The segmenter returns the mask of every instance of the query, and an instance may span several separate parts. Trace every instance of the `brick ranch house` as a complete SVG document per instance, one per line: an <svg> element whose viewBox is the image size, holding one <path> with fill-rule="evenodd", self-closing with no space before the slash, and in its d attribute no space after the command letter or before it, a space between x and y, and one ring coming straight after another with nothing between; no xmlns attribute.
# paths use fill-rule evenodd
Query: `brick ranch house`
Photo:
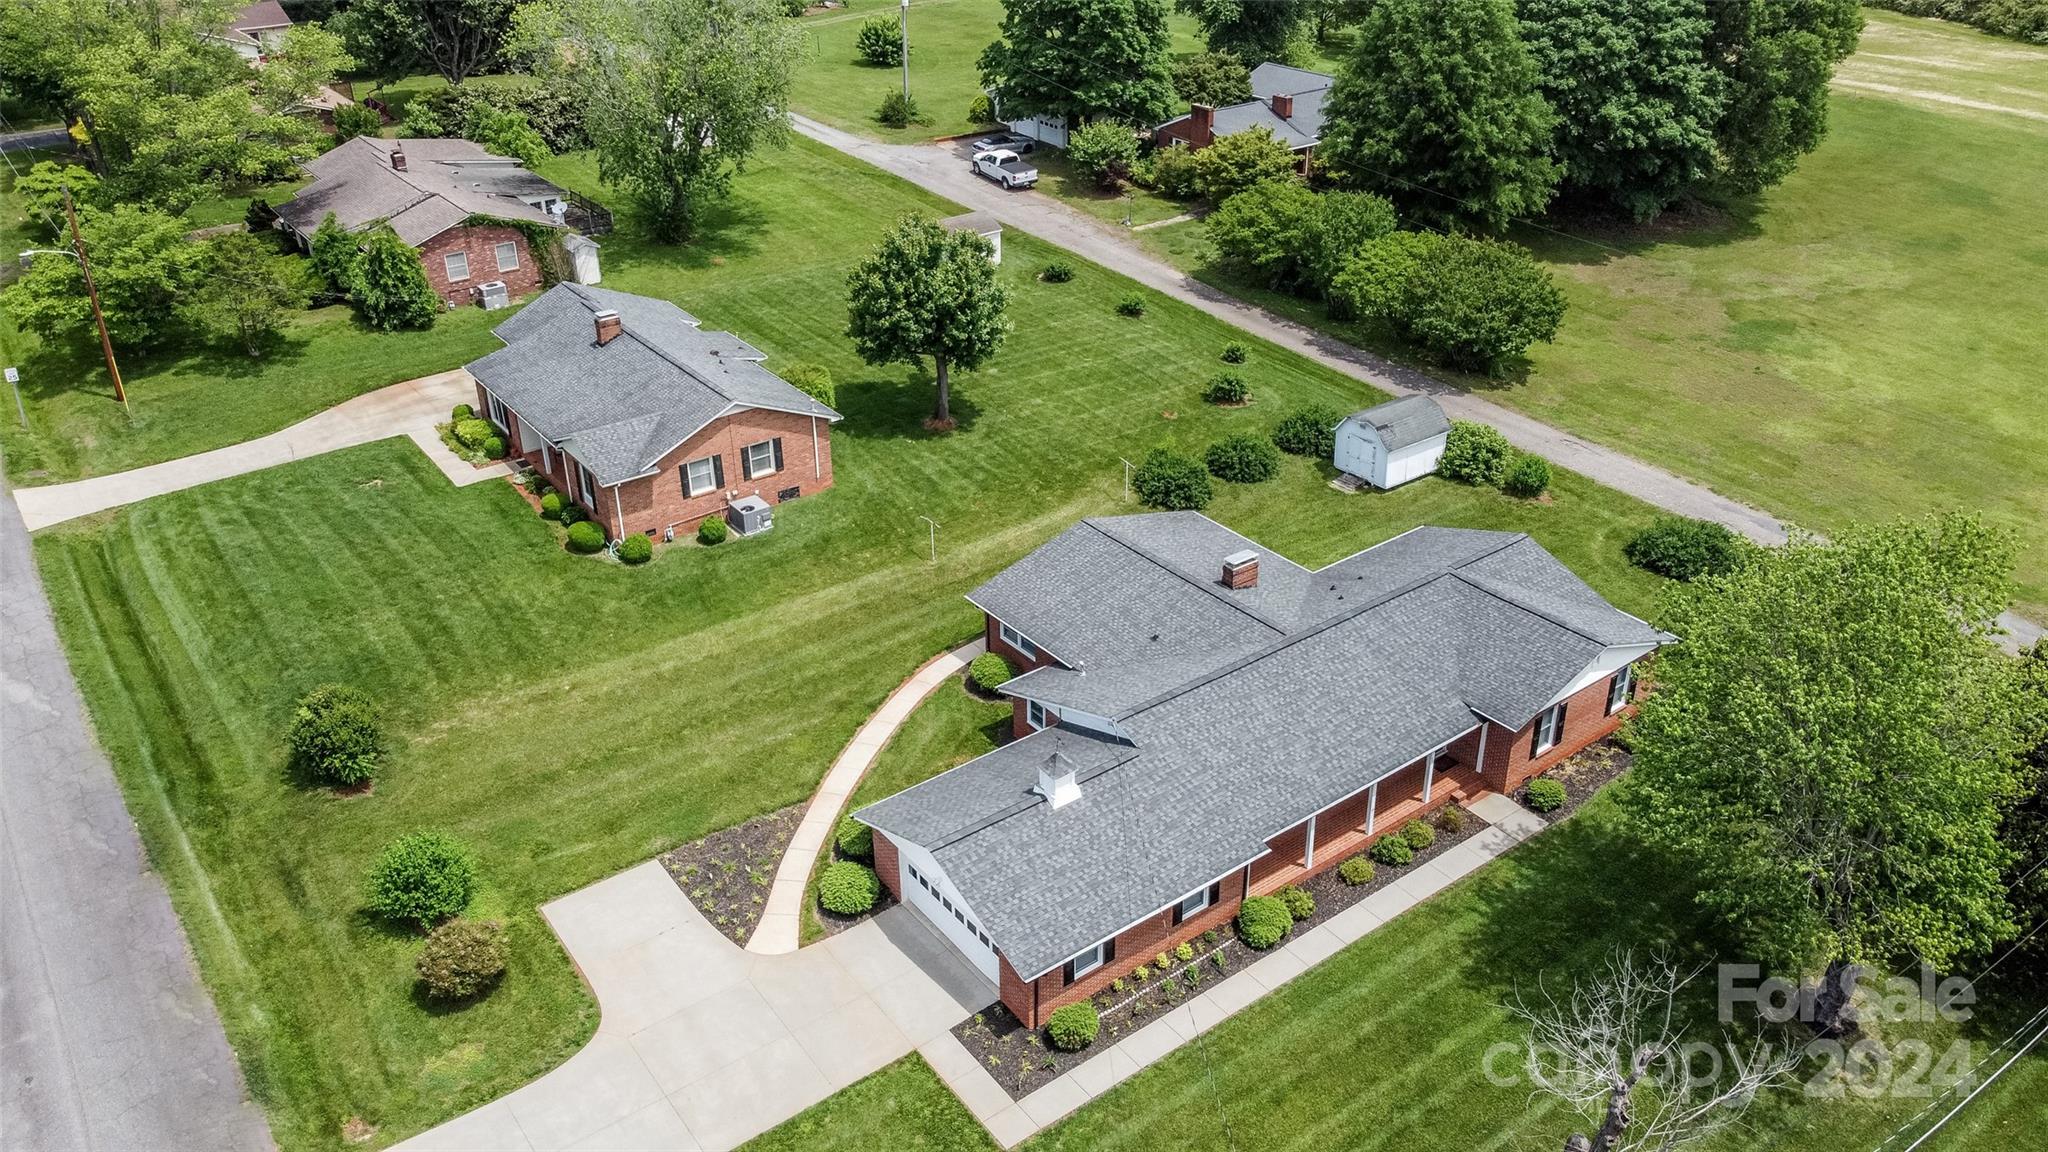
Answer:
<svg viewBox="0 0 2048 1152"><path fill-rule="evenodd" d="M730 501L751 495L775 504L831 487L833 480L829 427L840 415L761 366L766 355L730 333L702 331L697 320L669 301L568 283L556 285L493 331L507 346L467 365L477 387L477 412L504 430L510 451L541 473L615 539L636 532L662 539L724 513Z"/></svg>
<svg viewBox="0 0 2048 1152"><path fill-rule="evenodd" d="M387 139L359 135L304 165L314 181L276 209L279 225L303 251L310 251L312 236L329 212L349 232L360 232L387 222L400 238L419 251L421 263L436 293L452 308L473 301L484 282L504 281L510 298L518 299L542 288L543 272L524 230L501 220L564 230L573 199L569 193L525 169L517 159L493 155L471 141L456 139ZM577 253L577 280L597 283L594 243L577 240L587 251Z"/></svg>
<svg viewBox="0 0 2048 1152"><path fill-rule="evenodd" d="M1195 149L1205 148L1218 138L1263 127L1294 153L1301 168L1306 171L1323 127L1323 103L1334 81L1333 76L1266 61L1250 72L1254 99L1220 108L1196 103L1189 112L1154 127L1154 139L1157 147L1180 145Z"/></svg>
<svg viewBox="0 0 2048 1152"><path fill-rule="evenodd" d="M1030 1028L1180 942L1228 922L1242 900L1325 871L1411 818L1486 789L1506 793L1617 728L1636 695L1634 664L1673 638L1610 605L1525 534L1422 527L1313 572L1194 512L1083 520L968 596L985 613L988 647L1029 670L1010 682L1016 740L854 813L874 830L876 870L892 893L921 912L999 988L1002 1002Z"/></svg>

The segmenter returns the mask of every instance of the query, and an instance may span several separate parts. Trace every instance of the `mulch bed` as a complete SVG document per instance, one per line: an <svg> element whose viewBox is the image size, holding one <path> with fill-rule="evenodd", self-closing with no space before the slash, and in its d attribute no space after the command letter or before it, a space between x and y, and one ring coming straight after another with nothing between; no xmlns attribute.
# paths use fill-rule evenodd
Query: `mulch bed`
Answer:
<svg viewBox="0 0 2048 1152"><path fill-rule="evenodd" d="M878 915L897 902L885 884L880 889L876 902L867 912L852 916L844 916L830 911L819 905L814 890L807 897L809 911L815 923L819 925L826 937L836 935ZM872 860L859 860L840 854L836 843L828 842L827 864L841 860L850 860L873 868ZM822 875L823 867L816 869L816 875Z"/></svg>
<svg viewBox="0 0 2048 1152"><path fill-rule="evenodd" d="M1194 939L1195 959L1188 964L1175 960L1169 972L1141 982L1128 975L1122 978L1123 990L1103 989L1092 998L1102 1021L1096 1041L1088 1048L1072 1053L1057 1051L1041 1030L1028 1029L999 1001L953 1028L953 1034L1015 1101L1026 1096L1153 1022L1157 1017L1264 955L1239 941L1230 923ZM1333 867L1304 884L1315 899L1315 913L1295 925L1294 933L1310 930L1394 882L1413 869L1490 826L1467 811L1458 832L1439 828L1434 844L1416 853L1410 864L1398 867L1376 865L1374 879L1361 886L1345 885ZM1119 958L1119 964L1139 958Z"/></svg>
<svg viewBox="0 0 2048 1152"><path fill-rule="evenodd" d="M659 857L669 875L715 927L743 946L759 922L779 861L801 822L806 805L798 803L683 845Z"/></svg>
<svg viewBox="0 0 2048 1152"><path fill-rule="evenodd" d="M1541 815L1553 823L1567 816L1592 798L1594 794L1627 772L1632 762L1632 754L1610 737L1597 742L1568 758L1543 775L1566 786L1567 799L1561 807ZM1526 785L1513 794L1512 799L1528 808Z"/></svg>

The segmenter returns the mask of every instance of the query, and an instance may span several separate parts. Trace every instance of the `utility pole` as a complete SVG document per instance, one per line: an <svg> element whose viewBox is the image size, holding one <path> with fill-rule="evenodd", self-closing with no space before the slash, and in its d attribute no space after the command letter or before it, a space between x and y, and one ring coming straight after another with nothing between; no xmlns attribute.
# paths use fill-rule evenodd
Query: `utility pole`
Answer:
<svg viewBox="0 0 2048 1152"><path fill-rule="evenodd" d="M907 31L910 0L900 0L900 51L903 79L903 93L906 110L910 100L910 77L908 65L909 49Z"/></svg>
<svg viewBox="0 0 2048 1152"><path fill-rule="evenodd" d="M75 253L80 264L87 292L98 330L106 362L117 398L127 410L129 406L95 285L79 227L70 187L65 183L62 188Z"/></svg>

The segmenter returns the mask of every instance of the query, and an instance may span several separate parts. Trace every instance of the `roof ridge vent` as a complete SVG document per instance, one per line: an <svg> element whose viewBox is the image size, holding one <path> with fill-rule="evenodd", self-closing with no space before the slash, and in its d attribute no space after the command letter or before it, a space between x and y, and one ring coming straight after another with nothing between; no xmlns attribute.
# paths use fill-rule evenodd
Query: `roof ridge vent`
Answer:
<svg viewBox="0 0 2048 1152"><path fill-rule="evenodd" d="M1049 802L1052 809L1056 810L1080 798L1081 792L1073 762L1063 754L1060 738L1055 735L1053 750L1040 765L1037 792Z"/></svg>

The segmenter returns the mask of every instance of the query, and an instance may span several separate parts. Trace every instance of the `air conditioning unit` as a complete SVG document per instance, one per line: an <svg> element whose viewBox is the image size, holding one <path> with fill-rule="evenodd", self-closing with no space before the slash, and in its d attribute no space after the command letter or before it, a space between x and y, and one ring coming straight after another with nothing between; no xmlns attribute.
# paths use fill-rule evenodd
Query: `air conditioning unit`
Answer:
<svg viewBox="0 0 2048 1152"><path fill-rule="evenodd" d="M749 496L731 500L728 505L727 520L735 532L743 537L772 529L772 505L758 496Z"/></svg>
<svg viewBox="0 0 2048 1152"><path fill-rule="evenodd" d="M509 305L509 292L507 284L502 281L490 281L479 285L478 290L482 307L486 310L503 309Z"/></svg>

